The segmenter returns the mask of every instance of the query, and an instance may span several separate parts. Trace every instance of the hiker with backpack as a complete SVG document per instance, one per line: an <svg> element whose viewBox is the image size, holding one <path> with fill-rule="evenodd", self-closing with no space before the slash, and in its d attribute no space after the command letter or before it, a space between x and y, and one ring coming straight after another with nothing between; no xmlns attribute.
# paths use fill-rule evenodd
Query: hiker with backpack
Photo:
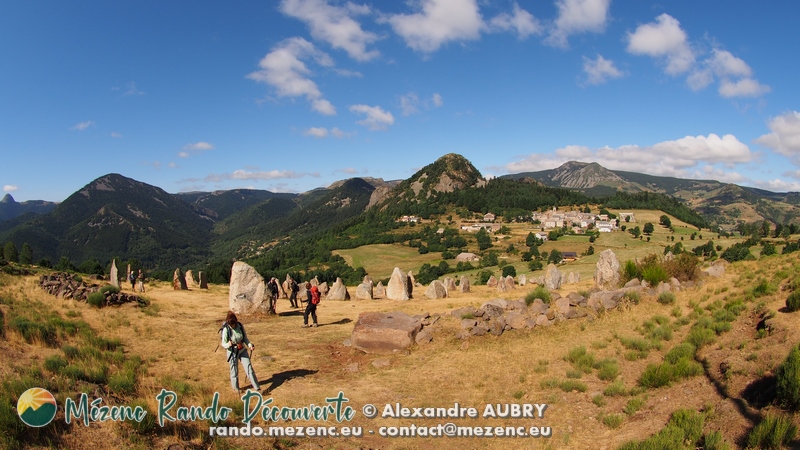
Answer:
<svg viewBox="0 0 800 450"><path fill-rule="evenodd" d="M312 287L309 282L306 282L307 301L307 305L304 314L304 323L301 328L305 328L309 327L308 322L309 315L311 315L313 322L312 327L318 327L316 312L316 308L320 301L320 293L316 285Z"/></svg>
<svg viewBox="0 0 800 450"><path fill-rule="evenodd" d="M299 291L299 287L297 283L293 278L290 278L289 289L291 293L289 298L292 308L299 308L297 297L298 291Z"/></svg>
<svg viewBox="0 0 800 450"><path fill-rule="evenodd" d="M222 340L221 345L228 350L227 352L230 369L230 378L232 387L235 392L239 393L238 370L238 362L241 361L244 370L251 383L252 389L260 391L258 380L251 363L250 356L254 349L254 345L248 339L243 325L238 320L234 312L228 311L225 322L220 330L222 334Z"/></svg>
<svg viewBox="0 0 800 450"><path fill-rule="evenodd" d="M131 283L131 287L132 291L135 291L136 276L132 270L129 274L128 279L129 277L129 282Z"/></svg>
<svg viewBox="0 0 800 450"><path fill-rule="evenodd" d="M276 312L276 305L279 292L278 283L276 278L272 277L267 283L267 287L270 293L270 311Z"/></svg>

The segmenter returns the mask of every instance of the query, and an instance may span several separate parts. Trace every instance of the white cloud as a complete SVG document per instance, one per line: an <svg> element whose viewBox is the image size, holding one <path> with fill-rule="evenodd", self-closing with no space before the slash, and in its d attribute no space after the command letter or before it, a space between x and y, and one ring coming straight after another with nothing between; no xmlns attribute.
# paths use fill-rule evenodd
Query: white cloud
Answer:
<svg viewBox="0 0 800 450"><path fill-rule="evenodd" d="M600 33L604 31L606 25L610 0L557 0L558 16L555 21L554 27L551 31L545 42L556 47L567 47L569 35L590 32Z"/></svg>
<svg viewBox="0 0 800 450"><path fill-rule="evenodd" d="M323 127L310 127L303 132L304 135L313 137L318 138L325 138L329 136L332 136L337 138L341 138L353 136L356 133L352 132L346 132L336 127L334 127L329 130Z"/></svg>
<svg viewBox="0 0 800 450"><path fill-rule="evenodd" d="M681 27L679 21L667 14L662 14L656 18L656 22L641 25L632 33L628 33L628 42L627 51L633 54L650 56L656 58L665 58L666 62L665 71L672 76L687 72L693 65L695 61L695 55L687 40L687 35Z"/></svg>
<svg viewBox="0 0 800 450"><path fill-rule="evenodd" d="M175 163L173 162L169 162L171 163L168 163L168 167L171 168L176 168L179 166Z"/></svg>
<svg viewBox="0 0 800 450"><path fill-rule="evenodd" d="M201 181L206 183L227 181L232 180L265 180L288 179L296 179L306 177L319 177L319 172L304 173L300 173L289 170L269 170L271 171L247 170L239 169L230 173L218 174L210 174L203 178L188 178L179 181L182 183L188 182L195 183Z"/></svg>
<svg viewBox="0 0 800 450"><path fill-rule="evenodd" d="M746 77L752 76L752 70L746 62L727 51L714 48L711 57L707 60L710 67L713 69L717 76L723 77L727 76Z"/></svg>
<svg viewBox="0 0 800 450"><path fill-rule="evenodd" d="M360 173L357 169L351 167L347 167L349 168L337 169L336 172L347 174L350 175L355 175Z"/></svg>
<svg viewBox="0 0 800 450"><path fill-rule="evenodd" d="M18 186L14 185L4 185L3 190L5 192L14 192L18 190L19 189Z"/></svg>
<svg viewBox="0 0 800 450"><path fill-rule="evenodd" d="M275 88L278 96L285 97L297 97L304 96L311 104L313 110L325 115L336 115L335 107L327 100L323 96L316 84L308 76L311 72L303 61L309 59L324 67L333 67L333 61L329 56L304 39L297 37L284 40L278 44L258 63L261 69L246 76L255 81L265 83Z"/></svg>
<svg viewBox="0 0 800 450"><path fill-rule="evenodd" d="M432 102L435 107L439 107L443 106L443 99L441 95L437 93L434 93L432 97Z"/></svg>
<svg viewBox="0 0 800 450"><path fill-rule="evenodd" d="M199 142L188 144L182 147L182 151L178 153L178 156L182 158L187 158L193 154L211 150L215 148L212 144L203 141L199 141Z"/></svg>
<svg viewBox="0 0 800 450"><path fill-rule="evenodd" d="M357 105L350 105L349 110L355 114L362 114L366 116L365 119L356 122L372 130L385 130L394 123L394 118L391 112L385 111L379 106L371 106L361 104Z"/></svg>
<svg viewBox="0 0 800 450"><path fill-rule="evenodd" d="M116 132L111 132L110 136L113 138L121 138L124 136L120 133Z"/></svg>
<svg viewBox="0 0 800 450"><path fill-rule="evenodd" d="M772 133L765 134L756 139L755 142L770 148L783 155L794 159L795 163L800 164L800 112L796 111L791 111L771 119L768 126Z"/></svg>
<svg viewBox="0 0 800 450"><path fill-rule="evenodd" d="M720 95L727 98L736 97L759 97L771 91L769 86L761 84L756 80L749 78L744 78L734 82L727 79L723 79L720 84L719 91Z"/></svg>
<svg viewBox="0 0 800 450"><path fill-rule="evenodd" d="M359 61L365 61L375 58L380 54L377 50L367 50L367 46L379 39L376 34L363 30L360 24L351 16L359 14L366 14L370 12L369 7L365 5L360 6L349 3L343 7L330 5L324 0L284 0L280 6L281 12L304 22L309 26L312 36L316 39L325 41L335 48L341 49L347 52L350 57Z"/></svg>
<svg viewBox="0 0 800 450"><path fill-rule="evenodd" d="M775 179L771 180L758 180L753 182L757 187L775 192L796 192L800 191L800 182L789 182L779 179Z"/></svg>
<svg viewBox="0 0 800 450"><path fill-rule="evenodd" d="M442 45L455 41L476 40L480 38L480 33L485 28L476 0L420 0L412 3L420 11L412 14L401 14L391 15L385 19L391 26L395 32L403 38L408 46L414 50L424 53L431 53L439 49Z"/></svg>
<svg viewBox="0 0 800 450"><path fill-rule="evenodd" d="M800 170L797 170L793 171L788 171L783 173L782 176L791 177L791 178L800 179Z"/></svg>
<svg viewBox="0 0 800 450"><path fill-rule="evenodd" d="M408 93L400 97L400 105L403 115L406 116L419 113L419 100L418 96L414 93Z"/></svg>
<svg viewBox="0 0 800 450"><path fill-rule="evenodd" d="M543 170L557 167L569 160L594 161L609 169L631 171L656 175L698 178L707 178L707 167L718 163L728 168L734 164L750 162L756 157L748 147L732 135L719 136L713 133L706 136L689 136L676 140L660 142L651 146L626 145L615 148L607 147L593 149L583 146L569 146L555 150L554 156L533 154L521 160L506 165L504 169L511 173Z"/></svg>
<svg viewBox="0 0 800 450"><path fill-rule="evenodd" d="M537 35L542 33L543 31L540 21L531 14L523 9L514 1L514 7L512 13L502 13L490 20L489 26L491 30L504 31L512 31L516 32L519 39L525 39L531 35Z"/></svg>
<svg viewBox="0 0 800 450"><path fill-rule="evenodd" d="M583 59L584 60L583 69L586 75L586 80L589 84L596 85L604 83L610 79L622 77L625 74L615 67L613 61L605 59L599 54L595 60L591 59L584 56Z"/></svg>
<svg viewBox="0 0 800 450"><path fill-rule="evenodd" d="M77 131L83 131L95 125L95 121L87 120L89 121L84 121L77 124L70 128L70 130Z"/></svg>

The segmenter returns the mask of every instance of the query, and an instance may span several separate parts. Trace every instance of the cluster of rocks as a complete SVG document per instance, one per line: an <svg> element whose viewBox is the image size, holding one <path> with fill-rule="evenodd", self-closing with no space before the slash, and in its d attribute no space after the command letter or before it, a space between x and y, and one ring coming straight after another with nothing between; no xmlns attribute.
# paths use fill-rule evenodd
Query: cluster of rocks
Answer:
<svg viewBox="0 0 800 450"><path fill-rule="evenodd" d="M40 287L50 294L63 299L72 299L80 301L87 301L90 294L100 291L101 286L97 284L87 284L81 280L76 280L74 275L62 272L41 275L39 282ZM106 306L119 305L134 302L141 304L147 303L143 299L133 294L129 294L124 292L117 292L107 291L103 293Z"/></svg>
<svg viewBox="0 0 800 450"><path fill-rule="evenodd" d="M63 299L73 299L81 301L86 301L90 293L99 291L100 287L98 284L87 285L83 280L77 281L72 274L61 272L40 275L39 286L50 294Z"/></svg>
<svg viewBox="0 0 800 450"><path fill-rule="evenodd" d="M202 271L198 272L198 281L196 281L192 270L188 270L184 273L180 268L176 268L173 277L172 285L174 290L186 290L193 288L208 289L207 279L206 274Z"/></svg>

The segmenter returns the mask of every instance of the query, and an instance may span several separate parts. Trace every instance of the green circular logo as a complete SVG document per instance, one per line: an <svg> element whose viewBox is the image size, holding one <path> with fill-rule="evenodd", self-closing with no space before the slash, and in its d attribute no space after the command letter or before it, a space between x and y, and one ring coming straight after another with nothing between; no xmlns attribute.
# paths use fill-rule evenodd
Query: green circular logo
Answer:
<svg viewBox="0 0 800 450"><path fill-rule="evenodd" d="M56 414L57 408L56 400L50 392L41 388L31 388L24 392L20 397L17 403L17 412L22 421L27 425L33 427L42 427L52 422Z"/></svg>

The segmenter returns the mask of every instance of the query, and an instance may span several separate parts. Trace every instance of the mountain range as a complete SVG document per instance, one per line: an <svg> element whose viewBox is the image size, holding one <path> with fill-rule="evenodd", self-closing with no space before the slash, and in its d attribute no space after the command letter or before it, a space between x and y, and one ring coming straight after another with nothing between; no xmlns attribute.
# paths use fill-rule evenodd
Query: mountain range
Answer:
<svg viewBox="0 0 800 450"><path fill-rule="evenodd" d="M249 189L171 194L159 188L114 173L97 178L60 203L38 202L17 203L7 194L0 205L0 242L12 241L19 248L26 242L34 249L34 258L55 261L64 255L77 263L93 258L105 264L113 258L136 258L152 267L171 268L216 260L262 257L277 247L326 236L326 249L376 241L383 232L382 243L398 237L391 230L399 215L432 215L462 211L503 213L515 216L535 208L607 201L630 202L634 197L613 198L618 191L635 195L648 192L657 197L637 197L635 205L662 204L698 221L704 221L687 207L701 214L707 223L725 225L762 220L786 223L800 216L800 196L796 193L775 193L709 180L691 180L609 170L596 163L569 162L555 169L509 175L487 181L466 158L451 153L424 167L407 180L388 181L372 178L352 178L301 194L281 193Z"/></svg>

